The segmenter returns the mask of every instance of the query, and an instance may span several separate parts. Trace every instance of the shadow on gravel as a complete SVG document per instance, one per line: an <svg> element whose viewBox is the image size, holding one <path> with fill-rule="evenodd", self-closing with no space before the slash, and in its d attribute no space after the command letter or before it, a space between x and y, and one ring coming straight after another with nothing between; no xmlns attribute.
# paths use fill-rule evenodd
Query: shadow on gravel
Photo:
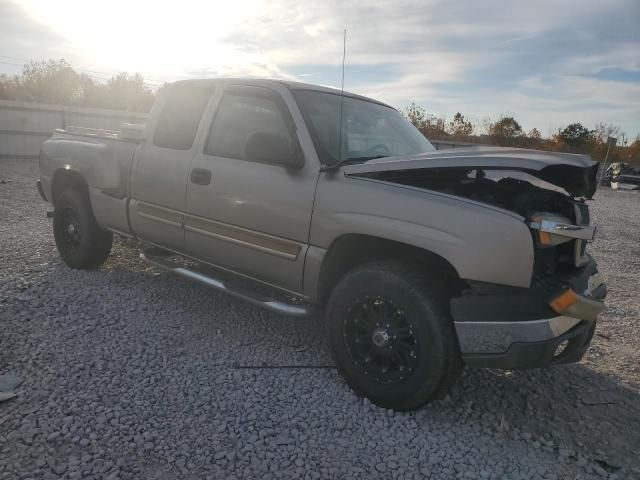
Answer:
<svg viewBox="0 0 640 480"><path fill-rule="evenodd" d="M485 415L490 415L508 428L515 427L524 433L524 439L545 445L545 440L553 441L554 446L561 445L561 455L571 456L576 455L574 449L586 450L596 462L611 473L622 467L631 468L639 466L638 453L640 446L640 394L620 384L614 379L578 364L524 371L507 371L466 369L462 379L452 390L452 400L468 405Z"/></svg>

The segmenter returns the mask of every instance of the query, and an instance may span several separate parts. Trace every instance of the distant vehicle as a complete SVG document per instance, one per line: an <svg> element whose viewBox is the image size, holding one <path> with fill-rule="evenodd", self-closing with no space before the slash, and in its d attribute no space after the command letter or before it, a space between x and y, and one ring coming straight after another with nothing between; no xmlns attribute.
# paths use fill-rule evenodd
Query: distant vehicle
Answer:
<svg viewBox="0 0 640 480"><path fill-rule="evenodd" d="M615 189L621 188L622 189L640 189L640 169L624 163L612 163L607 169L603 178L603 185L609 185Z"/></svg>
<svg viewBox="0 0 640 480"><path fill-rule="evenodd" d="M585 200L595 194L597 165L586 156L506 148L482 147L437 151L397 110L375 100L318 86L282 81L226 79L178 82L161 91L144 127L127 125L119 132L74 128L59 130L41 146L39 192L54 207L53 232L62 259L73 269L97 268L109 257L113 233L139 240L143 260L282 314L303 317L324 310L328 340L340 374L357 393L386 408L410 411L445 393L459 375L463 365L515 369L579 361L590 343L607 289L592 258L584 250L595 234Z"/></svg>

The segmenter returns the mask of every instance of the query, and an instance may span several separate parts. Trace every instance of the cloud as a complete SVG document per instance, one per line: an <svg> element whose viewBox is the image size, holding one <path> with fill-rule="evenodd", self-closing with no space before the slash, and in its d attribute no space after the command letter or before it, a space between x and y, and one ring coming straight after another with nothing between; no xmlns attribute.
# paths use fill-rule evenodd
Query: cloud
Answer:
<svg viewBox="0 0 640 480"><path fill-rule="evenodd" d="M599 0L516 2L507 5L502 1L468 2L418 1L349 3L336 0L318 2L275 2L266 14L256 15L230 32L223 40L254 55L265 56L289 73L304 72L308 81L338 85L342 48L342 28L347 27L346 89L376 97L399 107L417 101L436 113L454 114L457 110L478 118L512 112L527 126L544 128L558 121L617 122L633 133L640 131L640 117L637 113L637 88L617 85L616 79L637 86L635 71L640 70L640 30L637 26L640 19L640 4L635 0L615 0L603 3ZM362 68L369 72L382 71L385 75L353 75Z"/></svg>
<svg viewBox="0 0 640 480"><path fill-rule="evenodd" d="M603 121L620 124L630 135L640 132L637 88L640 69L640 1L631 0L540 0L534 2L415 0L306 0L236 0L224 3L187 0L168 2L112 0L109 8L89 0L26 0L23 8L8 3L0 12L0 38L7 51L20 51L15 56L40 58L61 51L81 68L103 71L136 70L153 79L170 80L189 77L250 75L296 79L333 86L340 83L343 29L347 27L346 88L402 107L413 101L424 104L431 112L451 115L459 110L469 117L482 118L511 112L528 128L535 126L544 131L557 122L581 121L587 124Z"/></svg>
<svg viewBox="0 0 640 480"><path fill-rule="evenodd" d="M5 66L12 67L18 67L32 59L37 60L62 57L72 49L63 37L57 34L49 27L30 18L21 6L13 2L0 2L0 60L6 61ZM13 71L17 68L6 68Z"/></svg>

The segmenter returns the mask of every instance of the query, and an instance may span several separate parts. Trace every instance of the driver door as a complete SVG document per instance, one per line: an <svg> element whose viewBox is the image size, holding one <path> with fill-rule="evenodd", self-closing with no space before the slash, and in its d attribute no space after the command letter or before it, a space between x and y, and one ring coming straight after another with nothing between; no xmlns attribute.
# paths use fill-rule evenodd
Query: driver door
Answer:
<svg viewBox="0 0 640 480"><path fill-rule="evenodd" d="M316 181L319 173L317 165L303 160L302 166L296 168L278 163L257 160L249 152L248 144L256 135L285 137L291 148L301 152L298 135L290 107L295 105L286 88L267 88L245 85L229 85L217 94L217 107L210 113L209 128L203 148L193 158L187 185L185 231L187 249L192 255L215 265L278 287L297 293L301 293L304 261L308 246L308 239ZM296 109L295 114L302 120Z"/></svg>

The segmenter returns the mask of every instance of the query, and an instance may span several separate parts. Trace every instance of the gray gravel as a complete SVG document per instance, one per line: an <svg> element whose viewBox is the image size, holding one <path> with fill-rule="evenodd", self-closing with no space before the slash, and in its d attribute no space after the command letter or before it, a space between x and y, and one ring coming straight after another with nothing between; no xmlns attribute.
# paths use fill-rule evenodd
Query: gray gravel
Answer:
<svg viewBox="0 0 640 480"><path fill-rule="evenodd" d="M592 210L600 227L599 238L591 248L609 280L610 297L591 350L582 364L522 372L468 370L449 396L417 412L402 415L380 409L353 395L332 367L319 320L291 321L141 264L132 248L117 241L108 263L96 272L71 271L62 264L55 250L47 208L36 193L37 162L3 160L0 165L0 373L24 381L9 383L16 397L0 403L0 479L53 478L162 479L185 478L400 478L488 478L533 479L640 478L640 298L640 193L601 191Z"/></svg>

